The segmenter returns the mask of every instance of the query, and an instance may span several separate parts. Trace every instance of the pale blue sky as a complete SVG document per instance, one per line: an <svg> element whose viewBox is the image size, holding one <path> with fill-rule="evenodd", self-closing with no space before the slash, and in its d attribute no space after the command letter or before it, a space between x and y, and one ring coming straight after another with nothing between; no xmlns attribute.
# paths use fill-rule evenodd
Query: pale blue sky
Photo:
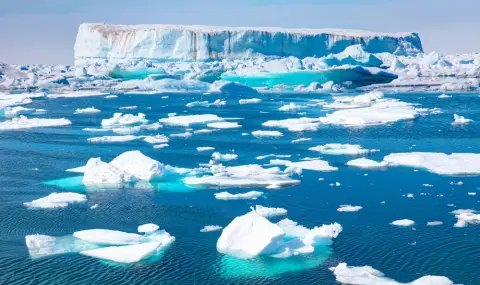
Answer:
<svg viewBox="0 0 480 285"><path fill-rule="evenodd" d="M319 28L348 28L387 32L413 31L419 33L426 51L434 50L447 53L459 53L480 51L480 19L477 15L480 10L480 0L239 0L235 1L225 0L144 0L140 1L124 0L0 0L0 61L11 63L62 63L69 64L73 62L73 47L78 25L82 22L100 22L134 24L146 23L222 25L231 26L269 26Z"/></svg>

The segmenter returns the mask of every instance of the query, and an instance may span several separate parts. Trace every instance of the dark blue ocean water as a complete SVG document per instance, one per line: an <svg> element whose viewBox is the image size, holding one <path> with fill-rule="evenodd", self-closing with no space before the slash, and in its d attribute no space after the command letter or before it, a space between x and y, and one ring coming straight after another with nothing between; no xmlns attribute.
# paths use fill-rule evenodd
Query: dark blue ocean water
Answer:
<svg viewBox="0 0 480 285"><path fill-rule="evenodd" d="M270 154L292 154L292 162L304 157L318 157L318 153L308 151L309 147L330 143L354 143L370 149L381 149L368 157L379 161L388 153L419 151L448 152L480 152L480 97L476 94L455 94L451 99L437 99L438 94L390 94L403 101L417 103L426 108L440 107L444 113L389 125L364 128L322 127L316 132L294 133L283 130L284 136L278 139L257 139L240 133L264 129L260 124L268 120L298 117L298 115L277 111L280 106L292 102L304 104L311 99L331 100L331 95L263 94L262 104L240 105L236 102L243 96L230 95L224 108L185 108L186 103L199 100L213 101L219 97L182 94L144 95L121 95L116 99L107 100L102 97L44 100L36 101L30 106L49 110L43 117L66 117L73 121L73 126L0 132L0 284L296 284L335 284L335 278L328 269L342 261L354 266L370 265L398 281L407 282L428 274L447 276L456 283L480 284L480 227L473 225L463 228L454 228L453 204L458 208L480 210L479 196L468 196L467 192L480 192L480 177L447 177L408 168L392 168L382 171L368 171L348 167L343 164L353 157L321 155L332 165L339 167L339 171L327 173L304 171L299 186L274 191L258 189L228 189L232 194L254 190L267 191L267 196L256 201L222 201L213 199L215 190L184 191L183 187L165 186L157 190L119 189L86 192L89 202L52 210L28 210L21 203L66 190L44 182L76 176L65 169L84 165L90 157L101 157L105 162L128 150L141 150L145 155L164 163L179 167L195 167L209 161L211 152L197 153L196 146L214 146L218 152L226 153L234 149L240 159L225 164L236 165L268 162L255 160L255 156ZM276 261L259 259L243 263L224 256L216 251L216 242L221 232L200 233L200 229L207 225L227 225L233 218L249 211L249 206L256 205L287 208L289 218L309 227L335 222L341 223L344 229L331 247L310 256ZM66 254L31 260L25 245L25 236L36 233L57 236L69 235L75 231L98 228L135 232L139 224L154 222L177 238L160 260L125 266L116 265L77 254ZM98 128L102 119L109 118L123 106L138 105L136 112L144 112L151 123L170 114L216 114L222 117L241 117L241 128L171 140L167 148L157 149L141 141L113 144L93 144L87 142L87 138L106 134L81 131L87 127ZM454 112L477 121L464 127L451 126ZM340 213L335 210L342 204L362 205L364 209L355 213ZM75 109L91 106L101 109L101 113L93 115L72 115ZM413 219L417 224L412 228L395 227L388 224L397 219ZM308 117L318 117L326 112L319 107L304 109ZM151 134L184 133L184 128L163 128ZM290 140L307 136L313 141L291 144ZM440 227L426 227L427 221L444 221ZM450 181L464 181L463 186L451 186ZM329 187L330 182L341 182L342 187ZM403 197L408 193L414 193L415 199ZM429 189L421 186L426 183L435 185ZM89 206L99 203L98 209L91 210Z"/></svg>

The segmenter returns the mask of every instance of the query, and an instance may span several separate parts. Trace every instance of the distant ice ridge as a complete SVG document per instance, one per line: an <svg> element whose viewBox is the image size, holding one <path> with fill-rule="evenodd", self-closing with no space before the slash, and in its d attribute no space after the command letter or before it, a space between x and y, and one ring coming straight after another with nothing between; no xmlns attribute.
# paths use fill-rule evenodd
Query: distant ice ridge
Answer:
<svg viewBox="0 0 480 285"><path fill-rule="evenodd" d="M159 253L173 242L176 239L164 230L158 230L151 227L142 235L113 230L101 229L94 229L75 232L70 236L56 237L36 234L34 235L28 235L25 237L26 243L29 253L32 258L39 258L53 255L69 253L78 253L95 258L128 264L135 263L148 258Z"/></svg>
<svg viewBox="0 0 480 285"><path fill-rule="evenodd" d="M261 255L265 255L277 258L287 258L291 256L306 254L311 254L315 252L315 246L320 244L329 245L332 243L332 239L337 237L342 230L341 224L336 223L310 229L306 228L289 219L284 219L276 224L271 222L257 213L257 211L253 211L235 218L228 226L224 228L220 237L217 242L217 250L222 253L227 254L242 259L249 259Z"/></svg>
<svg viewBox="0 0 480 285"><path fill-rule="evenodd" d="M358 285L454 285L453 281L452 281L446 277L440 276L424 276L412 282L406 283L402 283L386 277L383 273L369 266L365 266L357 267L349 266L345 263L341 263L334 267L330 268L334 275L337 281L343 284Z"/></svg>
<svg viewBox="0 0 480 285"><path fill-rule="evenodd" d="M377 33L365 31L349 30L260 28L164 25L111 25L100 23L85 23L80 25L75 45L75 57L76 61L88 59L142 59L199 60L272 56L294 56L300 58L315 56L324 56L334 53L340 53L345 49L345 45L362 45L368 52L375 53L415 54L423 51L419 36L414 33Z"/></svg>

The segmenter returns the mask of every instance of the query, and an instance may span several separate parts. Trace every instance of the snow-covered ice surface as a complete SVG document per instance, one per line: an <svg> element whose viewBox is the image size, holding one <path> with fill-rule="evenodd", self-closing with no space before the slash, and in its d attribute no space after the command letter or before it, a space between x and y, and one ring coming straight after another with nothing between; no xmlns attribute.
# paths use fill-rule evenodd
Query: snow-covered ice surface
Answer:
<svg viewBox="0 0 480 285"><path fill-rule="evenodd" d="M58 119L31 118L28 118L24 116L20 116L20 117L5 121L0 123L0 131L16 130L34 128L46 127L67 126L73 123L69 120L64 118Z"/></svg>
<svg viewBox="0 0 480 285"><path fill-rule="evenodd" d="M76 193L53 193L45 197L41 198L28 202L23 203L25 207L30 208L46 209L57 208L63 208L68 206L69 204L76 203L86 202L87 198L85 195Z"/></svg>
<svg viewBox="0 0 480 285"><path fill-rule="evenodd" d="M232 194L228 192L223 192L215 193L214 195L216 199L221 200L255 200L262 196L265 192L255 191L251 191L244 193Z"/></svg>

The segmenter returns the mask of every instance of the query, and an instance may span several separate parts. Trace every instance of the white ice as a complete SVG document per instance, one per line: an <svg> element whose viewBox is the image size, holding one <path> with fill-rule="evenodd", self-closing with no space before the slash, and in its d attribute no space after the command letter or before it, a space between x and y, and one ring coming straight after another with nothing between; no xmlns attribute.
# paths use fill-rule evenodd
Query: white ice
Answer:
<svg viewBox="0 0 480 285"><path fill-rule="evenodd" d="M384 158L384 161L394 166L402 166L426 169L427 171L442 175L480 175L480 154L472 153L454 153L450 154L427 152L414 152L410 153L394 153L389 155Z"/></svg>
<svg viewBox="0 0 480 285"><path fill-rule="evenodd" d="M202 232L208 232L219 231L223 229L223 227L216 225L208 225L206 226L199 231Z"/></svg>
<svg viewBox="0 0 480 285"><path fill-rule="evenodd" d="M383 273L369 266L365 266L357 267L349 266L345 263L341 263L334 267L329 268L333 273L337 281L343 284L358 285L454 285L454 283L448 278L441 276L424 276L412 282L406 283L401 283L389 278L385 277Z"/></svg>
<svg viewBox="0 0 480 285"><path fill-rule="evenodd" d="M239 100L239 104L254 104L261 103L262 101L262 99L256 98L252 98L250 99L241 99Z"/></svg>
<svg viewBox="0 0 480 285"><path fill-rule="evenodd" d="M198 152L212 151L216 149L213 147L198 147L196 148Z"/></svg>
<svg viewBox="0 0 480 285"><path fill-rule="evenodd" d="M306 170L318 171L323 172L337 171L338 169L339 168L330 166L328 162L323 160L317 159L297 162L293 162L286 160L282 160L276 159L274 160L270 160L270 165L281 165L289 167L298 168Z"/></svg>
<svg viewBox="0 0 480 285"><path fill-rule="evenodd" d="M138 262L144 259L149 257L158 251L162 246L162 242L146 242L146 243L118 246L112 246L88 250L79 252L81 254L87 256L105 260L128 264Z"/></svg>
<svg viewBox="0 0 480 285"><path fill-rule="evenodd" d="M391 225L404 227L408 227L414 225L415 223L414 221L407 219L403 219L401 220L397 220L392 222Z"/></svg>
<svg viewBox="0 0 480 285"><path fill-rule="evenodd" d="M128 151L121 154L111 161L110 165L141 180L150 181L154 179L159 178L165 175L168 171L167 167L163 164L144 155L144 154L137 150L138 151Z"/></svg>
<svg viewBox="0 0 480 285"><path fill-rule="evenodd" d="M136 115L130 114L114 113L113 117L109 119L103 119L101 123L102 127L112 127L128 125L143 124L149 123L147 122L149 121L145 119L145 114L141 113L139 113Z"/></svg>
<svg viewBox="0 0 480 285"><path fill-rule="evenodd" d="M69 204L76 203L86 202L87 198L85 195L71 192L67 192L65 193L52 193L45 197L41 198L28 202L23 203L25 207L30 208L39 208L44 209L59 208L63 208L68 206Z"/></svg>
<svg viewBox="0 0 480 285"><path fill-rule="evenodd" d="M199 124L205 124L215 122L219 122L224 121L224 119L216 115L208 114L205 114L201 115L196 115L176 116L172 116L167 118L163 118L159 120L160 122L170 126L179 126L188 127L192 125Z"/></svg>
<svg viewBox="0 0 480 285"><path fill-rule="evenodd" d="M268 131L256 130L258 131L253 131L251 134L256 137L258 138L271 137L280 137L284 135L281 132L277 131Z"/></svg>
<svg viewBox="0 0 480 285"><path fill-rule="evenodd" d="M102 111L93 107L88 107L86 108L80 108L75 110L74 114L92 114L101 112Z"/></svg>
<svg viewBox="0 0 480 285"><path fill-rule="evenodd" d="M329 144L321 145L314 147L309 148L309 150L319 152L323 154L336 155L362 155L370 153L380 151L377 149L363 149L360 145L350 144L345 144L331 143Z"/></svg>
<svg viewBox="0 0 480 285"><path fill-rule="evenodd" d="M228 192L223 192L215 193L214 195L217 200L255 200L262 196L265 192L255 191L251 191L244 193L232 194Z"/></svg>
<svg viewBox="0 0 480 285"><path fill-rule="evenodd" d="M357 212L359 211L364 207L360 206L344 205L343 205L339 205L341 206L336 210L339 212Z"/></svg>
<svg viewBox="0 0 480 285"><path fill-rule="evenodd" d="M225 161L223 162L235 160L239 159L237 154L222 154L218 152L214 152L212 155L212 159L215 161Z"/></svg>
<svg viewBox="0 0 480 285"><path fill-rule="evenodd" d="M454 114L454 122L452 122L452 125L465 125L469 124L474 121L473 120L465 118L464 116L459 116L461 115Z"/></svg>
<svg viewBox="0 0 480 285"><path fill-rule="evenodd" d="M0 123L0 130L12 130L25 129L41 127L46 127L65 126L73 124L70 120L64 118L56 119L32 118L28 118L24 116L20 116L20 117L5 121Z"/></svg>
<svg viewBox="0 0 480 285"><path fill-rule="evenodd" d="M285 215L287 215L287 210L283 208L281 208L265 207L260 205L256 205L254 209L252 206L252 210L256 212L259 215L263 217L268 218Z"/></svg>
<svg viewBox="0 0 480 285"><path fill-rule="evenodd" d="M239 128L243 127L236 122L215 122L213 123L209 123L208 122L207 127L215 129L230 129Z"/></svg>
<svg viewBox="0 0 480 285"><path fill-rule="evenodd" d="M479 224L480 222L480 215L476 210L468 209L459 209L452 212L455 216L457 218L457 222L455 223L454 227L465 227L469 224Z"/></svg>
<svg viewBox="0 0 480 285"><path fill-rule="evenodd" d="M159 226L155 224L151 223L147 223L149 224L144 224L139 226L137 230L140 233L149 233L157 231L159 228Z"/></svg>
<svg viewBox="0 0 480 285"><path fill-rule="evenodd" d="M73 233L73 236L77 238L94 244L105 245L128 245L140 243L144 238L142 235L124 232L115 230L101 229L92 229L88 230L77 231Z"/></svg>
<svg viewBox="0 0 480 285"><path fill-rule="evenodd" d="M138 181L135 177L103 161L99 158L90 158L85 167L85 172L82 180L84 184L89 185L101 185L103 184L116 185Z"/></svg>
<svg viewBox="0 0 480 285"><path fill-rule="evenodd" d="M96 137L88 138L87 141L91 143L116 143L127 142L141 139L143 137L131 135L124 135L122 136L110 136Z"/></svg>
<svg viewBox="0 0 480 285"><path fill-rule="evenodd" d="M346 165L359 168L368 169L377 169L384 168L388 166L388 163L384 161L380 162L379 162L365 158L361 158L353 160L347 162Z"/></svg>

